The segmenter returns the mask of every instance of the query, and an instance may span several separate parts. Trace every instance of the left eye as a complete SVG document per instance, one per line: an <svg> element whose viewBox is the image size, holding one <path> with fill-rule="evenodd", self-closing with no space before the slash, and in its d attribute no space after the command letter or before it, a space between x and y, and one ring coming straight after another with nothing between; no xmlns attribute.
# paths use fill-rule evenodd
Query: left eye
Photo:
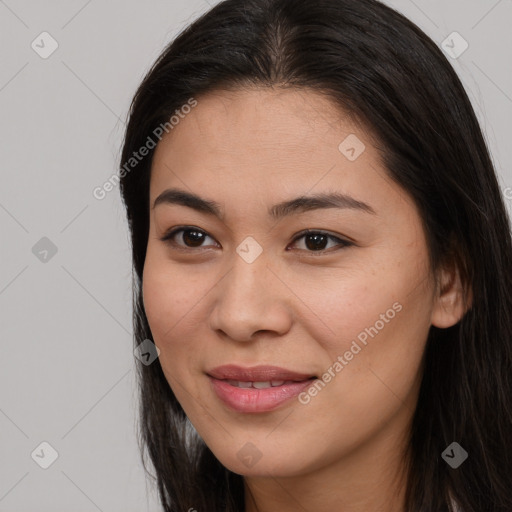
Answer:
<svg viewBox="0 0 512 512"><path fill-rule="evenodd" d="M177 248L187 250L201 247L206 238L212 238L204 231L197 228L187 227L183 227L172 230L164 235L160 240L169 243ZM342 248L351 246L353 243L321 231L306 230L295 237L292 243L296 243L299 240L304 239L306 249L298 249L308 252L325 252L329 240L337 242L333 245L338 245ZM184 245L177 243L174 238L181 232L181 238Z"/></svg>
<svg viewBox="0 0 512 512"><path fill-rule="evenodd" d="M328 242L329 239L338 242L334 245L339 245L343 248L353 245L353 243L346 240L341 239L335 236L319 231L307 230L296 237L293 241L294 242L304 238L306 248L311 250L307 252L318 252L325 251L326 247L325 246Z"/></svg>

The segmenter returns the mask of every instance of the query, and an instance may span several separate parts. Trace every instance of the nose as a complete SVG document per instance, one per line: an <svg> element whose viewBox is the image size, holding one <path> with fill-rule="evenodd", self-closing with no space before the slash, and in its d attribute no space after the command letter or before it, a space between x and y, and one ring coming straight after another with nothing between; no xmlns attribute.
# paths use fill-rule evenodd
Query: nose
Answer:
<svg viewBox="0 0 512 512"><path fill-rule="evenodd" d="M257 333L264 333L270 336L283 335L291 328L291 299L293 295L269 264L264 252L254 261L249 263L235 253L232 267L212 291L213 295L214 305L211 311L210 322L211 329L235 341L251 341L255 339Z"/></svg>

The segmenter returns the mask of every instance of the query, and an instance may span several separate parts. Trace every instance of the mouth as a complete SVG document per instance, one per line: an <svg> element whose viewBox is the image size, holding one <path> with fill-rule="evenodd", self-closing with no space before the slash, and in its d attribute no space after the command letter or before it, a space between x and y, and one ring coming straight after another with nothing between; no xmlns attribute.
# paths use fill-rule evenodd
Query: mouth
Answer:
<svg viewBox="0 0 512 512"><path fill-rule="evenodd" d="M207 372L212 388L218 399L232 410L244 413L259 413L272 411L280 407L290 400L298 395L318 377L310 374L297 372L274 366L260 366L248 368L232 365L225 365L211 370Z"/></svg>
<svg viewBox="0 0 512 512"><path fill-rule="evenodd" d="M289 370L281 367L264 365L249 367L244 367L232 364L215 367L207 372L208 375L219 380L228 380L242 382L251 382L262 383L271 382L302 381L317 377L311 374Z"/></svg>
<svg viewBox="0 0 512 512"><path fill-rule="evenodd" d="M297 382L304 382L302 381L284 380L262 381L254 381L256 382L248 381L226 380L224 381L235 387L247 389L249 388L262 389L266 389L272 387L278 387L293 384Z"/></svg>

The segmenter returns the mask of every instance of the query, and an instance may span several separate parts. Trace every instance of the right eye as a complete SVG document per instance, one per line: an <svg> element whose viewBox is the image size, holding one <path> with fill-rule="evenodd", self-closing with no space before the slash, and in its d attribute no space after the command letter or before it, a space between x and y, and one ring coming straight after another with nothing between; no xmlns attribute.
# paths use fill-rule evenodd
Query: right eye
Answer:
<svg viewBox="0 0 512 512"><path fill-rule="evenodd" d="M206 232L198 228L189 226L173 228L170 231L166 232L160 240L167 243L171 246L181 250L192 250L198 247L202 247L202 244L206 238L211 238ZM177 234L182 233L179 237L184 245L177 243L175 239Z"/></svg>

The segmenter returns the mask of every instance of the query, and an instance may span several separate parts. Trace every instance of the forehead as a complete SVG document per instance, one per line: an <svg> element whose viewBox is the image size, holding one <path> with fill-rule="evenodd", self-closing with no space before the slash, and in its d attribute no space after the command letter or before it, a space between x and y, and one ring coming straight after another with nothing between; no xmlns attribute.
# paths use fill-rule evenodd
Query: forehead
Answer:
<svg viewBox="0 0 512 512"><path fill-rule="evenodd" d="M261 156L267 148L270 151L291 149L297 152L307 153L312 146L321 143L321 149L330 146L336 150L340 137L357 131L361 138L369 139L370 135L359 123L344 112L329 98L309 89L277 89L255 87L247 89L214 91L197 99L197 106L174 127L171 133L178 142L197 147L203 146L216 153L224 151L237 152L242 141L245 151L255 149Z"/></svg>
<svg viewBox="0 0 512 512"><path fill-rule="evenodd" d="M214 172L217 177L230 170L247 179L261 173L268 178L277 172L281 177L287 170L290 178L294 175L299 178L304 170L313 173L319 170L327 171L335 163L350 163L350 167L357 167L356 161L343 158L339 145L348 139L345 150L355 145L357 153L364 151L364 159L378 165L380 158L373 146L373 137L362 125L341 110L330 98L308 89L275 89L254 87L249 89L216 91L197 98L197 105L179 120L158 144L153 160L152 181L158 180L160 174L169 175L167 168L186 169L189 174L200 170L204 173Z"/></svg>

